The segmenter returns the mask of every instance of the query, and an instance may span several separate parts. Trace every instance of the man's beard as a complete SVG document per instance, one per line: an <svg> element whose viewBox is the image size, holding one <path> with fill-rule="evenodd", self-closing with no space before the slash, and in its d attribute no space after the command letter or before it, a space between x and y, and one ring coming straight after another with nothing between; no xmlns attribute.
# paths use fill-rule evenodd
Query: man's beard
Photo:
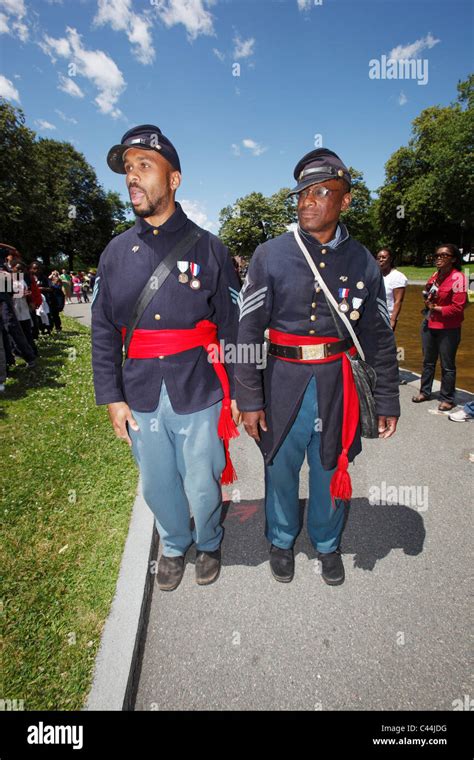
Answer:
<svg viewBox="0 0 474 760"><path fill-rule="evenodd" d="M150 197L147 191L140 187L139 189L144 193L147 203L147 207L139 209L132 204L135 215L144 218L149 217L163 212L168 207L171 196L171 191L167 190L163 195L153 198Z"/></svg>

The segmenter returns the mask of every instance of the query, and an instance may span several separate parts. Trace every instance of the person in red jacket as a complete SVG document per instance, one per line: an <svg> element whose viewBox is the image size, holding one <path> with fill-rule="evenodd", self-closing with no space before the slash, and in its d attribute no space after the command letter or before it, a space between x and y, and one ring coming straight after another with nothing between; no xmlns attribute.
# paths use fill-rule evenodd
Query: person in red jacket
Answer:
<svg viewBox="0 0 474 760"><path fill-rule="evenodd" d="M422 326L423 367L420 385L420 392L411 399L416 404L430 399L436 364L439 356L441 364L441 382L439 411L448 412L455 407L456 370L455 359L461 335L461 324L464 318L464 310L467 298L466 281L461 271L462 261L460 251L455 245L450 243L438 246L435 251L435 264L437 271L431 276L426 285L423 294L425 300L426 316Z"/></svg>

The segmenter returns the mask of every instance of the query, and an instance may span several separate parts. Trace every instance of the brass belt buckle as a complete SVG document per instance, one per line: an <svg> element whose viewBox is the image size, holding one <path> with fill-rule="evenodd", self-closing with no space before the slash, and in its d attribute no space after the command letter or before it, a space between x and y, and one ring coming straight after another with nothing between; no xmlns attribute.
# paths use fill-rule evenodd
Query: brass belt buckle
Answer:
<svg viewBox="0 0 474 760"><path fill-rule="evenodd" d="M304 360L317 360L322 359L326 357L325 350L326 344L319 344L315 345L307 345L301 346L302 358Z"/></svg>

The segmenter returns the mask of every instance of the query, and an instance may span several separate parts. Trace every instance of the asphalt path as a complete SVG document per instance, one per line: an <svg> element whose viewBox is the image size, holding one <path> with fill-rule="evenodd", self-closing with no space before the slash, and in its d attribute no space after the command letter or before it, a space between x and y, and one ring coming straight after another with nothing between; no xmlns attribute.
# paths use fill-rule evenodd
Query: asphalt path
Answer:
<svg viewBox="0 0 474 760"><path fill-rule="evenodd" d="M365 441L364 451L351 469L354 491L342 542L347 581L339 588L325 585L304 526L295 546L296 572L292 584L277 583L270 574L267 543L264 537L263 468L259 449L244 433L230 445L240 481L225 490L226 507L222 573L217 583L201 588L194 581L194 548L189 549L184 580L173 593L162 592L154 585L135 710L453 710L453 701L473 693L469 664L469 632L471 625L470 587L472 472L469 455L474 449L474 423L455 424L444 416L427 413L438 403L412 404L413 387L401 386L403 414L397 436L387 441ZM301 477L301 508L307 495L307 465Z"/></svg>

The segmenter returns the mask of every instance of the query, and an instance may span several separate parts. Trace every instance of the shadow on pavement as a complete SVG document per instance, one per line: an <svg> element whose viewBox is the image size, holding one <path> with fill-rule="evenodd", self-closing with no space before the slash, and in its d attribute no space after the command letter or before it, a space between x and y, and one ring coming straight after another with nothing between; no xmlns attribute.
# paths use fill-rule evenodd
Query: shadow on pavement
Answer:
<svg viewBox="0 0 474 760"><path fill-rule="evenodd" d="M353 554L354 567L366 570L373 570L377 562L387 557L393 549L402 549L407 556L416 556L422 552L426 533L422 516L419 511L401 504L373 505L365 498L355 498L346 512L345 526L342 537L341 550L344 554ZM238 503L225 501L223 511L223 525L225 530L222 559L223 565L238 565L255 566L268 561L268 543L264 535L264 501L260 500L243 500ZM304 523L305 500L300 500L300 515L302 528L295 545L295 553L304 552L309 559L315 559L317 554L308 537ZM188 557L194 562L193 550Z"/></svg>

